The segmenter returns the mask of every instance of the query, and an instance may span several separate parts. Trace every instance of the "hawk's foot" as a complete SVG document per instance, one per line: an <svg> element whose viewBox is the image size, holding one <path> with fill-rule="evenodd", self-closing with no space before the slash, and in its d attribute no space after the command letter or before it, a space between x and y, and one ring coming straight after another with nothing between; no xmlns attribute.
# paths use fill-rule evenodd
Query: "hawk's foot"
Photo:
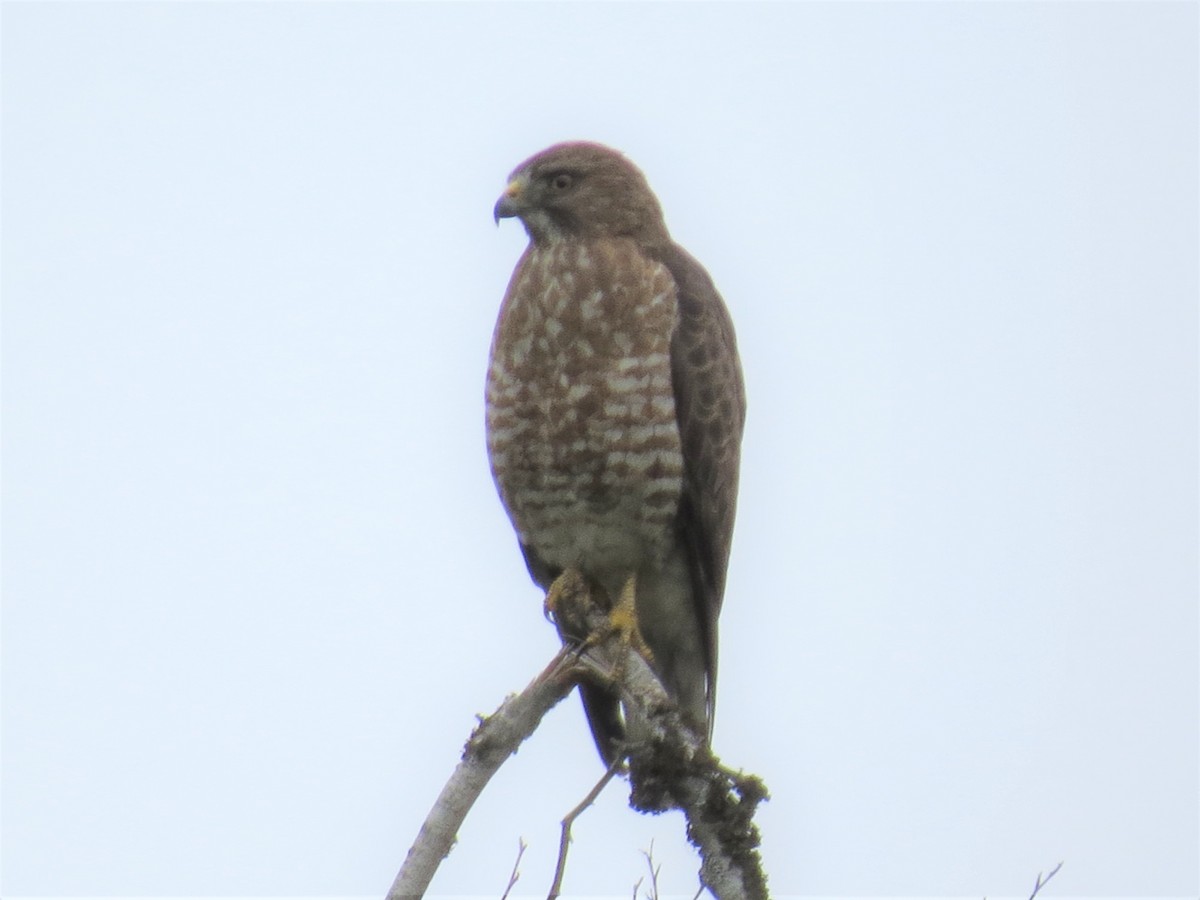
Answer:
<svg viewBox="0 0 1200 900"><path fill-rule="evenodd" d="M622 587L619 597L608 613L608 627L592 630L588 627L588 613L597 601L593 596L591 587L578 568L567 568L551 584L544 599L543 608L546 618L554 622L564 640L579 641L581 650L594 645L615 634L622 642L636 651L648 662L653 664L654 656L639 627L636 606L636 574L631 574Z"/></svg>
<svg viewBox="0 0 1200 900"><path fill-rule="evenodd" d="M561 605L570 604L579 596L588 594L589 590L582 573L577 568L568 568L561 573L551 584L544 599L543 610L546 618L553 621Z"/></svg>

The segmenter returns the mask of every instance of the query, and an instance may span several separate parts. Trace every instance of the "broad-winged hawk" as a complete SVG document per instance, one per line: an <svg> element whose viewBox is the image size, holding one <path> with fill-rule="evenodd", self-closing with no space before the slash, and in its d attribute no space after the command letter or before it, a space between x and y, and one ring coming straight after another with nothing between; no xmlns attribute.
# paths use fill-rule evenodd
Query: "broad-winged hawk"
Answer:
<svg viewBox="0 0 1200 900"><path fill-rule="evenodd" d="M508 285L494 334L486 392L488 448L493 475L534 581L545 591L562 572L572 568L612 600L632 589L638 621L657 673L686 716L704 735L711 735L717 664L717 619L723 596L734 521L745 397L733 326L723 301L703 267L669 237L659 203L640 170L618 152L598 144L581 142L555 145L517 166L494 210L495 218L519 217L531 239ZM583 685L580 690L596 744L607 763L618 754L623 728L617 696L596 685Z"/></svg>

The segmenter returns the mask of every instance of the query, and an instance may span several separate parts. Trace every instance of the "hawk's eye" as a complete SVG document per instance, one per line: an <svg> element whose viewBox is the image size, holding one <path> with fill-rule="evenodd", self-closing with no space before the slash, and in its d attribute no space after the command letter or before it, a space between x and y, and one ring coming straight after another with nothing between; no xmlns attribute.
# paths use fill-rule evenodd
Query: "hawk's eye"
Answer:
<svg viewBox="0 0 1200 900"><path fill-rule="evenodd" d="M561 192L566 190L571 187L573 180L571 175L567 173L557 173L552 179L551 184L555 191Z"/></svg>

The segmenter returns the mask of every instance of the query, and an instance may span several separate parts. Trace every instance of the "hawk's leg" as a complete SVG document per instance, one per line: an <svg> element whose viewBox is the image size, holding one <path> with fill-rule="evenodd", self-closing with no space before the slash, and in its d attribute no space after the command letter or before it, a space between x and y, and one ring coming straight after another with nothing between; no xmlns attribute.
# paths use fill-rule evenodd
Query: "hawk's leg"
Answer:
<svg viewBox="0 0 1200 900"><path fill-rule="evenodd" d="M653 653L645 640L638 625L636 605L636 587L637 575L633 572L624 584L617 602L611 612L609 618L613 628L621 636L622 640L639 653L648 662L653 663Z"/></svg>

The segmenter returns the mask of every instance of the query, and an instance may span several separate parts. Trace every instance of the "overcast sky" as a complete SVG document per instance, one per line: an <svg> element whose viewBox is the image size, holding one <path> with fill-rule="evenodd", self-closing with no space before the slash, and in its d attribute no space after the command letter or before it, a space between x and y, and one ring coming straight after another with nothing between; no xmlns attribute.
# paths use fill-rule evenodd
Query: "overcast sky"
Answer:
<svg viewBox="0 0 1200 900"><path fill-rule="evenodd" d="M710 269L736 320L749 396L742 494L724 614L715 749L728 764L763 776L773 795L759 815L766 866L776 895L1027 895L1037 872L1066 861L1046 897L1200 893L1198 609L1198 9L1196 3L494 4L3 3L3 895L383 895L475 721L535 675L557 648L489 476L483 440L483 374L498 303L526 237L516 221L493 226L490 210L514 164L557 140L588 137L622 149L648 173L675 237ZM434 884L434 894L500 895L523 837L522 891L545 895L562 818L602 772L577 702L571 697L491 783ZM663 894L693 894L697 864L677 816L638 816L618 783L576 827L567 892L628 897L652 841Z"/></svg>

